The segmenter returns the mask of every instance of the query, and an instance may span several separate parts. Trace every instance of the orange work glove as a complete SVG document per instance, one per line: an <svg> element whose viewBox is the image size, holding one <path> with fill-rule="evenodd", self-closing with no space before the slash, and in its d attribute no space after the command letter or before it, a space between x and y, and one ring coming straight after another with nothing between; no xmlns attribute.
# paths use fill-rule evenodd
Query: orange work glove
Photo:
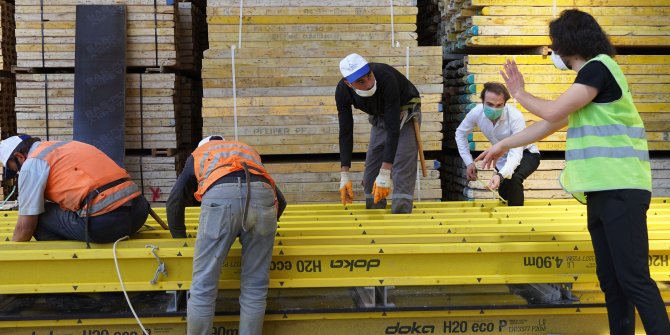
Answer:
<svg viewBox="0 0 670 335"><path fill-rule="evenodd" d="M339 187L341 201L344 206L348 203L353 203L354 196L352 182L349 176L349 172L344 172L344 170L341 174L340 185L340 189Z"/></svg>
<svg viewBox="0 0 670 335"><path fill-rule="evenodd" d="M390 174L391 174L391 170L385 169L380 169L379 173L374 183L373 190L374 199L374 203L376 204L383 199L384 199L390 194L392 185Z"/></svg>

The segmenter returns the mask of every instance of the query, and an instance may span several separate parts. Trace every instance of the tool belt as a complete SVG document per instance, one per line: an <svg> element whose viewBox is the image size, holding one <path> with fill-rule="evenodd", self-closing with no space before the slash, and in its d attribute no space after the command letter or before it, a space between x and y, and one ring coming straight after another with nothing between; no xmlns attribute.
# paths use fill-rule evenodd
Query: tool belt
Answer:
<svg viewBox="0 0 670 335"><path fill-rule="evenodd" d="M416 111L416 107L421 105L421 99L418 97L410 99L405 105L400 107L400 118L401 120L400 129L402 129L403 125L415 117L418 117L420 113ZM384 115L370 115L368 118L369 123L374 126L384 128Z"/></svg>

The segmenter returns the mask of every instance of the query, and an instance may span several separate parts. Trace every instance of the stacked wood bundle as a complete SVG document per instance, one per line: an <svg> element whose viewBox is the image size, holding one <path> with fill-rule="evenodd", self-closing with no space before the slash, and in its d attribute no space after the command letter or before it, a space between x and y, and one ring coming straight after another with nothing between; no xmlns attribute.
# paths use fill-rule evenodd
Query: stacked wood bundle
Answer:
<svg viewBox="0 0 670 335"><path fill-rule="evenodd" d="M445 23L445 52L468 52L479 48L494 47L526 47L547 46L551 44L548 32L548 23L559 15L563 10L576 8L592 14L610 37L613 44L618 47L665 47L670 44L670 3L665 0L618 0L610 1L588 0L518 0L508 1L486 0L445 0L442 17Z"/></svg>
<svg viewBox="0 0 670 335"><path fill-rule="evenodd" d="M16 64L16 52L14 10L14 5L4 0L0 1L0 71L11 71L11 66Z"/></svg>
<svg viewBox="0 0 670 335"><path fill-rule="evenodd" d="M462 60L453 61L447 64L444 71L446 91L450 94L449 104L445 111L445 145L449 148L456 148L454 132L464 117L480 100L479 96L485 82L492 81L502 81L499 71L506 59L515 59L524 75L527 91L541 98L555 99L573 83L576 72L556 70L549 57L538 55L501 56L497 55L470 55ZM664 55L620 55L615 58L625 74L637 108L645 124L650 150L669 150L670 145L667 139L670 128L670 108L667 103L670 99L670 56ZM538 143L540 150L565 151L565 133L563 129ZM477 130L471 138L471 149L480 151L489 147L489 141ZM527 112L520 104L515 105L523 112L528 124L537 121L539 118ZM508 104L514 105L514 101L510 100Z"/></svg>
<svg viewBox="0 0 670 335"><path fill-rule="evenodd" d="M176 180L178 173L181 169L187 156L184 151L170 157L158 157L135 155L127 155L125 158L125 167L134 182L142 188L145 198L154 205L160 206L164 207L171 190Z"/></svg>
<svg viewBox="0 0 670 335"><path fill-rule="evenodd" d="M442 41L440 31L441 16L439 7L442 2L441 0L418 0L417 3L418 8L417 25L418 42L420 46L435 45L441 45Z"/></svg>
<svg viewBox="0 0 670 335"><path fill-rule="evenodd" d="M179 99L176 93L179 84L177 74L128 74L126 78L126 123L125 127L126 149L158 149L179 147L181 134L178 130L179 118ZM18 131L51 140L71 140L73 131L74 89L74 74L17 74L17 89L16 106Z"/></svg>
<svg viewBox="0 0 670 335"><path fill-rule="evenodd" d="M127 67L156 67L177 65L176 42L176 17L174 1L168 0L91 0L66 0L52 1L16 0L16 36L17 66L27 68L74 67L76 12L76 4L96 4L100 5L117 4L127 4Z"/></svg>
<svg viewBox="0 0 670 335"><path fill-rule="evenodd" d="M202 101L202 81L197 78L192 78L188 76L179 76L180 82L178 92L180 103L180 125L179 129L181 136L181 148L191 149L196 146L202 133L202 119L201 115Z"/></svg>
<svg viewBox="0 0 670 335"><path fill-rule="evenodd" d="M460 156L444 156L439 169L442 175L443 199L448 200L478 200L495 198L495 194L485 187L493 174L493 170L479 170L478 179L482 182L474 181L468 181L466 177L466 168ZM564 159L542 159L539 168L524 182L525 199L571 198L571 195L565 192L560 185L559 178L561 172L565 165ZM670 193L670 162L666 159L651 159L652 173L652 196L657 197L667 197Z"/></svg>
<svg viewBox="0 0 670 335"><path fill-rule="evenodd" d="M337 111L334 98L335 88L341 77L339 70L339 61L350 52L349 48L312 49L308 50L291 48L277 49L244 48L235 51L236 81L236 100L233 96L231 50L207 50L203 62L203 130L204 134L219 133L228 138L235 138L235 120L239 139L255 146L261 154L332 153L339 152ZM439 47L409 48L409 58L404 48L379 48L372 50L365 50L368 61L388 63L406 74L405 62L409 59L409 77L421 93L423 118L422 131L425 150L440 150L442 137L440 133L442 114L438 113L437 103L441 99L442 77L436 72L441 66L441 51ZM366 152L370 128L366 113L355 111L354 152ZM235 99L237 104L237 118L234 113Z"/></svg>
<svg viewBox="0 0 670 335"><path fill-rule="evenodd" d="M383 46L393 46L396 40L401 47L417 46L416 35L416 19L417 13L416 0L394 0L392 9L388 0L371 0L363 2L356 0L324 1L317 0L297 1L284 1L248 0L243 2L242 15L242 47L280 48L291 47L299 49L324 48L345 46L353 50L361 50ZM214 49L229 48L231 44L238 44L240 24L240 0L207 0L207 18L209 33L209 47Z"/></svg>
<svg viewBox="0 0 670 335"><path fill-rule="evenodd" d="M273 177L289 203L313 203L328 202L333 203L340 202L339 184L340 174L340 162L309 161L308 162L264 163L265 167ZM438 172L431 162L428 162L428 177L420 179L416 184L414 196L415 200L428 201L439 201L442 197ZM351 167L351 177L353 182L355 202L365 202L362 183L364 162L354 160Z"/></svg>
<svg viewBox="0 0 670 335"><path fill-rule="evenodd" d="M178 53L179 66L180 70L196 74L200 73L204 48L201 44L201 38L203 27L206 26L204 15L200 8L191 2L178 2L178 13L179 17L177 22L178 40L179 45L177 49Z"/></svg>
<svg viewBox="0 0 670 335"><path fill-rule="evenodd" d="M15 134L16 132L16 116L14 106L14 98L16 95L16 82L14 77L7 75L9 76L0 76L0 138L4 139Z"/></svg>

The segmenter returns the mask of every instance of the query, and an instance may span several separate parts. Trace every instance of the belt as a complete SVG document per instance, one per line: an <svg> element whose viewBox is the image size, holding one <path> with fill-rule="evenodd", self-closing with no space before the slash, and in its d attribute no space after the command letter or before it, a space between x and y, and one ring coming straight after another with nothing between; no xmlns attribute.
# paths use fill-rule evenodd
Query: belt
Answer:
<svg viewBox="0 0 670 335"><path fill-rule="evenodd" d="M212 186L225 183L237 183L239 182L246 183L246 177L242 171L242 176L238 176L236 172L234 175L229 174L218 179ZM265 177L258 175L250 174L250 182L263 182L268 184L272 184Z"/></svg>
<svg viewBox="0 0 670 335"><path fill-rule="evenodd" d="M81 203L80 208L82 208L92 201L96 196L103 192L107 190L130 180L129 178L122 178L117 180L116 180L109 183L101 186L91 191L84 199Z"/></svg>

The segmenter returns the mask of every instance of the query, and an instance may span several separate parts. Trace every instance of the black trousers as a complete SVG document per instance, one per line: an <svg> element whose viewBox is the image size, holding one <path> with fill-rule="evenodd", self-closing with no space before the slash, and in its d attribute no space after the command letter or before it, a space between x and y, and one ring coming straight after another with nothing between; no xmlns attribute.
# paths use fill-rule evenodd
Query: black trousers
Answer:
<svg viewBox="0 0 670 335"><path fill-rule="evenodd" d="M522 159L519 165L515 170L511 178L509 179L502 178L498 191L500 196L508 202L508 206L523 206L524 202L524 188L523 183L538 167L540 163L540 154L536 153L532 153L527 150L524 150Z"/></svg>
<svg viewBox="0 0 670 335"><path fill-rule="evenodd" d="M623 189L587 193L588 228L592 239L596 260L596 272L605 296L611 335L633 335L635 331L635 307L638 311L647 335L670 335L670 324L664 303L655 282L651 279L648 261L649 248L646 215L651 199L651 193L644 190Z"/></svg>

